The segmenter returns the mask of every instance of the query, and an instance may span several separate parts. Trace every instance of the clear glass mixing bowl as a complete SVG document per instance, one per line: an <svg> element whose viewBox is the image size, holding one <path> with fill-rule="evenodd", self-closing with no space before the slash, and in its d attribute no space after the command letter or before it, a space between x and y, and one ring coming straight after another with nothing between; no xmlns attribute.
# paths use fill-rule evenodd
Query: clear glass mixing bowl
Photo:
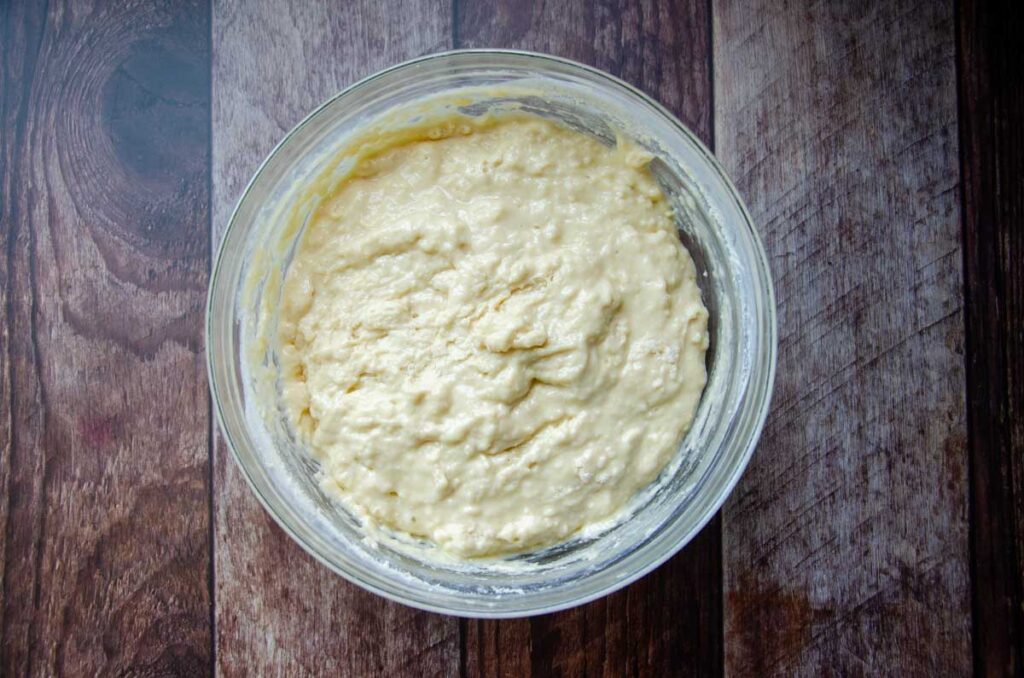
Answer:
<svg viewBox="0 0 1024 678"><path fill-rule="evenodd" d="M776 362L776 313L767 260L747 210L717 161L695 136L659 104L626 83L589 67L549 56L512 51L468 50L426 56L391 68L356 83L314 111L283 139L257 171L234 211L214 264L207 313L207 353L210 382L219 422L237 462L260 501L287 533L329 568L370 591L419 608L464 616L509 617L549 612L583 603L621 588L658 566L693 538L725 500L751 457L767 412ZM308 212L312 206L299 204L296 189L324 172L333 151L368 125L424 115L423 101L451 92L466 92L457 108L471 116L514 106L554 119L611 144L621 131L657 156L651 167L675 208L681 238L695 259L710 320L707 385L693 425L674 460L651 487L634 500L622 518L601 533L500 561L462 563L436 558L423 545L367 538L357 519L322 494L315 477L317 465L289 431L273 376L276 365L275 350L257 339L257 312L264 303L272 311L299 232L285 232L283 214L290 209Z"/></svg>

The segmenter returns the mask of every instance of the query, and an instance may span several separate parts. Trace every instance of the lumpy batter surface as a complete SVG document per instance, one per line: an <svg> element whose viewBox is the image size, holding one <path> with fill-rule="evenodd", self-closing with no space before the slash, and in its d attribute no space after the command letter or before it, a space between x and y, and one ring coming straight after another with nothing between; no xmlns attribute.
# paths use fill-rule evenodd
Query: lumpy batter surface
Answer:
<svg viewBox="0 0 1024 678"><path fill-rule="evenodd" d="M650 157L626 143L613 148L538 118L519 117L480 123L452 119L361 159L351 174L327 193L312 216L285 281L278 339L287 405L294 425L321 464L325 490L374 523L428 539L455 557L476 557L521 551L563 541L585 526L610 518L667 465L690 424L706 381L707 315L695 278L695 266L678 238L670 208L646 166Z"/></svg>

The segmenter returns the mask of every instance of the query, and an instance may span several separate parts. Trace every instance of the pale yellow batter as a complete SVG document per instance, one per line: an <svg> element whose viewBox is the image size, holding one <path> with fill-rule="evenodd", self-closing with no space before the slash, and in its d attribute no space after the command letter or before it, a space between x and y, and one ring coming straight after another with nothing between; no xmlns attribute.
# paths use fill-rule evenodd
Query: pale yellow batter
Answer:
<svg viewBox="0 0 1024 678"><path fill-rule="evenodd" d="M454 120L400 139L359 163L353 174L330 191L313 217L286 278L279 339L287 401L294 424L322 465L324 488L371 522L429 539L454 556L473 557L520 551L563 541L582 528L613 516L668 463L691 421L706 381L707 313L696 284L694 263L679 241L664 195L645 167L649 157L626 143L614 149L538 118L526 116L478 122Z"/></svg>

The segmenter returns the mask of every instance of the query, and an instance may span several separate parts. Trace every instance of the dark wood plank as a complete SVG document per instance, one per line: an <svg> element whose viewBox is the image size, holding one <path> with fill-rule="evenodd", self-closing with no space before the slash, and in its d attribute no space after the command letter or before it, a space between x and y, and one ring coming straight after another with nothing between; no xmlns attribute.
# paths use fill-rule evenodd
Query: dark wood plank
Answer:
<svg viewBox="0 0 1024 678"><path fill-rule="evenodd" d="M459 669L458 621L393 604L356 588L314 561L276 527L250 492L219 436L215 454L215 556L218 671L226 675L454 675ZM244 185L273 145L312 108L357 78L413 56L450 47L450 6L443 0L413 6L396 0L359 0L348 4L261 2L225 2L214 5L213 130L213 191L215 243Z"/></svg>
<svg viewBox="0 0 1024 678"><path fill-rule="evenodd" d="M1024 670L1024 269L1020 266L1024 259L1024 136L1019 129L1024 116L1024 52L1020 48L1020 36L1024 31L1024 14L1012 3L959 2L960 126L966 292L968 419L971 458L973 598L976 669L980 675L1011 675Z"/></svg>
<svg viewBox="0 0 1024 678"><path fill-rule="evenodd" d="M0 675L198 675L209 670L211 659L208 482L208 400L201 335L209 262L208 209L209 9L203 2L143 3L3 3L0 30L0 237L3 245L0 361L4 399L0 409L0 515L3 519Z"/></svg>
<svg viewBox="0 0 1024 678"><path fill-rule="evenodd" d="M779 367L773 406L758 452L724 512L726 670L735 675L863 675L964 675L971 670L971 642L961 256L958 199L955 47L952 2L819 3L722 0L714 4L715 121L718 153L743 193L766 240L777 287L780 339Z"/></svg>
<svg viewBox="0 0 1024 678"><path fill-rule="evenodd" d="M678 555L645 579L607 598L573 610L529 620L465 622L465 667L468 675L604 675L608 676L714 674L721 673L721 559L720 522L716 519ZM552 53L582 61L622 77L660 100L707 142L711 143L710 15L705 0L621 0L599 3L578 0L556 3L533 3L522 0L457 0L456 42L458 47L511 47Z"/></svg>

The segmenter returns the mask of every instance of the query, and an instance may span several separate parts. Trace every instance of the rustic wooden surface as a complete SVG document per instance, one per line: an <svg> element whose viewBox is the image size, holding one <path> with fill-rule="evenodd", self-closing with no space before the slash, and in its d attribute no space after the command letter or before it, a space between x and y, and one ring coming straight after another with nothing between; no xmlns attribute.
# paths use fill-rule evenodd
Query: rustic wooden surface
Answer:
<svg viewBox="0 0 1024 678"><path fill-rule="evenodd" d="M211 652L208 515L209 408L201 330L209 266L208 206L209 14L204 6L181 2L167 6L75 3L49 7L41 3L5 4L2 9L0 104L3 243L3 400L0 422L3 537L2 640L1 675L193 675L209 668Z"/></svg>
<svg viewBox="0 0 1024 678"><path fill-rule="evenodd" d="M960 121L967 337L968 421L971 441L974 645L978 671L992 676L1024 672L1024 424L1024 226L1024 60L1018 41L1024 32L1024 15L1009 1L987 4L968 2L959 5Z"/></svg>
<svg viewBox="0 0 1024 678"><path fill-rule="evenodd" d="M1011 674L1022 670L1024 535L1024 237L1024 134L1024 60L1016 43L1024 28L1009 3L777 3L730 0L566 0L358 0L342 3L215 2L96 2L0 3L0 491L0 675L626 675ZM780 359L774 403L758 453L722 515L672 561L626 590L572 611L527 620L483 623L418 612L368 595L314 563L275 526L252 497L210 421L202 348L202 313L211 255L235 200L261 158L312 107L358 77L405 58L454 47L513 46L561 54L616 73L660 99L715 149L747 200L769 251L779 301Z"/></svg>
<svg viewBox="0 0 1024 678"><path fill-rule="evenodd" d="M774 401L759 450L724 512L726 668L737 675L850 673L961 675L971 667L971 640L963 312L959 215L955 30L952 3L819 3L811 6L742 1L714 3L717 153L744 195L765 240L776 282L780 346Z"/></svg>

